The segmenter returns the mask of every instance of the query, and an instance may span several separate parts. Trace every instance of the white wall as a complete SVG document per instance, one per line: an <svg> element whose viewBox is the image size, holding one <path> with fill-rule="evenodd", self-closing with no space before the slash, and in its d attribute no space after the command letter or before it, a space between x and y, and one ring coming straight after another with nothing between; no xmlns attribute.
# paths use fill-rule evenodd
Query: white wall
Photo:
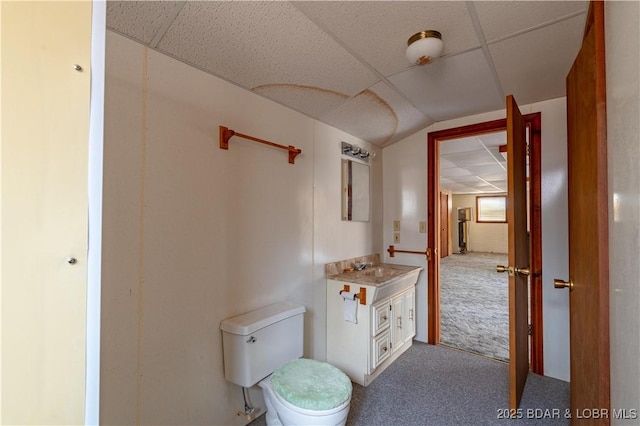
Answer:
<svg viewBox="0 0 640 426"><path fill-rule="evenodd" d="M224 381L220 320L285 299L306 304L305 355L325 359L325 298L324 263L381 251L381 171L380 150L360 140L114 34L107 33L105 127L102 325L101 424L243 424L236 412L243 407L241 388ZM340 221L340 141L355 143L378 155L371 161L373 202L372 222L350 223ZM294 166L287 162L287 152L233 136L228 151L218 148L218 129L220 125L257 137L303 149ZM259 391L251 398L260 406Z"/></svg>
<svg viewBox="0 0 640 426"><path fill-rule="evenodd" d="M611 408L640 410L640 316L638 311L640 304L640 264L637 257L640 252L640 144L639 140L640 126L638 119L640 115L640 63L638 57L640 50L640 2L605 2L607 113L609 208L610 276ZM636 419L613 419L612 424L638 424Z"/></svg>
<svg viewBox="0 0 640 426"><path fill-rule="evenodd" d="M468 251L478 252L499 253L508 253L508 225L505 223L495 223L477 222L476 201L477 194L454 194L452 198L453 202L452 212L450 216L451 225L450 227L454 251L458 253L458 230L457 209L471 207L471 220L467 222L468 232L468 240L467 247ZM503 195L501 194L490 194L493 195Z"/></svg>
<svg viewBox="0 0 640 426"><path fill-rule="evenodd" d="M391 259L385 249L390 245L395 245L398 249L422 251L427 247L427 233L419 233L419 221L427 221L427 202L426 195L427 167L426 131L421 131L399 142L383 149L383 169L384 179L383 184L384 210L382 227L384 239L384 262L418 266L425 268L420 274L416 287L416 340L426 342L428 337L427 330L427 281L426 258L422 255L398 253ZM394 243L394 231L393 224L394 220L399 220L401 227L399 243Z"/></svg>
<svg viewBox="0 0 640 426"><path fill-rule="evenodd" d="M542 227L543 249L543 285L544 359L545 375L565 380L569 380L569 334L568 293L553 289L553 278L568 276L568 247L566 159L566 101L561 98L519 107L522 113L542 112ZM395 144L384 149L384 247L393 243L392 220L401 219L408 225L402 229L402 248L410 250L423 250L426 245L426 234L418 234L417 227L418 222L426 219L426 174L427 154L426 149L428 132L446 129L503 118L507 115L504 110L437 123ZM426 274L422 273L417 290L417 339L427 341L427 311ZM400 263L426 265L421 256L404 254L385 260Z"/></svg>

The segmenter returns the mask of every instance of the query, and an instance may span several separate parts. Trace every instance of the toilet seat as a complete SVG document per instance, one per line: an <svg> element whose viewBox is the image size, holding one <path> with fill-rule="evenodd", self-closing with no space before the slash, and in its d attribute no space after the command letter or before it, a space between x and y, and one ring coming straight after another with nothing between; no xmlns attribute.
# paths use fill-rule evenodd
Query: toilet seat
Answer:
<svg viewBox="0 0 640 426"><path fill-rule="evenodd" d="M351 400L352 386L350 379L339 369L329 364L315 360L300 358L288 362L273 373L270 378L271 386L277 398L285 405L289 406L296 411L312 412L329 412L340 409Z"/></svg>

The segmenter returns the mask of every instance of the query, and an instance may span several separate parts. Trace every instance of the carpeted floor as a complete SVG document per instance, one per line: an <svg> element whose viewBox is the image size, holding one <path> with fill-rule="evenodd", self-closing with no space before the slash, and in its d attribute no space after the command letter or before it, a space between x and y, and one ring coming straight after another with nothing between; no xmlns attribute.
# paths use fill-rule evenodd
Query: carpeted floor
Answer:
<svg viewBox="0 0 640 426"><path fill-rule="evenodd" d="M507 254L499 254L470 252L465 254L454 254L441 259L440 272L441 343L447 345L500 360L508 361L509 340L508 331L509 324L508 307L508 275L497 273L495 269L497 264L507 265Z"/></svg>
<svg viewBox="0 0 640 426"><path fill-rule="evenodd" d="M568 425L569 421L564 417L569 407L569 383L530 373L516 419L505 419L509 402L508 375L508 364L442 346L433 346L417 342L366 388L354 384L350 411L347 421L347 426L424 426L520 424L529 425ZM266 425L264 415L251 422L252 426Z"/></svg>

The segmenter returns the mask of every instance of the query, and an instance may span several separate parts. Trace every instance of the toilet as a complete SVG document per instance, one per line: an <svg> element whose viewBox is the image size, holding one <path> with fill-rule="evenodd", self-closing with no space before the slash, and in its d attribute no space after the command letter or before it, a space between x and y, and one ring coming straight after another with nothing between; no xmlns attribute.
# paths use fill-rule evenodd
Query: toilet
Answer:
<svg viewBox="0 0 640 426"><path fill-rule="evenodd" d="M352 386L350 379L336 367L324 362L303 358L303 332L305 306L285 301L222 321L220 327L222 331L225 379L238 385L248 388L258 384L262 389L267 410L266 417L267 425L328 425L345 426L351 400Z"/></svg>

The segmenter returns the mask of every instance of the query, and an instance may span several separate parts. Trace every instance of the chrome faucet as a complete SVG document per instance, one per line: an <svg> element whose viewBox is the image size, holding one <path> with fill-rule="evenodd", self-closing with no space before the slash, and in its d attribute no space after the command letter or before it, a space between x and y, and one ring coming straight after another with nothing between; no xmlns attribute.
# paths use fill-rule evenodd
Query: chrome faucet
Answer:
<svg viewBox="0 0 640 426"><path fill-rule="evenodd" d="M372 262L364 262L362 263L352 263L354 270L358 271L362 271L366 269L367 267L372 265Z"/></svg>

